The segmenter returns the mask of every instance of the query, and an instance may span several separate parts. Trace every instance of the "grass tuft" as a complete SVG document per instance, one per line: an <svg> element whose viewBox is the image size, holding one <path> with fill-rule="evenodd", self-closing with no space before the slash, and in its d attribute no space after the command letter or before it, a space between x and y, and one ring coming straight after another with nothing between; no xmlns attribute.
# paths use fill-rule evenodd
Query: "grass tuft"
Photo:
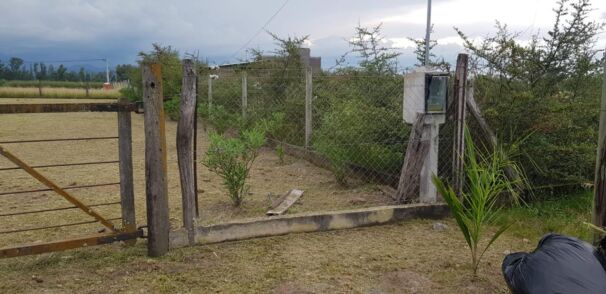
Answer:
<svg viewBox="0 0 606 294"><path fill-rule="evenodd" d="M502 211L499 220L500 224L513 223L508 232L515 236L524 238L537 239L546 233L555 232L572 236L579 238L590 242L592 235L591 229L584 225L584 222L591 222L592 191L586 191L574 195L530 203L524 206L510 208Z"/></svg>

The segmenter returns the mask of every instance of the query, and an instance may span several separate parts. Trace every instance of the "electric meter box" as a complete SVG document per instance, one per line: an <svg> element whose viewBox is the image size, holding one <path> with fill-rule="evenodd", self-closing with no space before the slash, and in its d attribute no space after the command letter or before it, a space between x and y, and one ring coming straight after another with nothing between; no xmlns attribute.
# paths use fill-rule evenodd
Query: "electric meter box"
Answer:
<svg viewBox="0 0 606 294"><path fill-rule="evenodd" d="M435 114L445 114L447 105L449 73L443 72L428 69L424 67L419 67L412 72L405 75L404 80L403 118L406 123L413 124L415 121L418 113Z"/></svg>

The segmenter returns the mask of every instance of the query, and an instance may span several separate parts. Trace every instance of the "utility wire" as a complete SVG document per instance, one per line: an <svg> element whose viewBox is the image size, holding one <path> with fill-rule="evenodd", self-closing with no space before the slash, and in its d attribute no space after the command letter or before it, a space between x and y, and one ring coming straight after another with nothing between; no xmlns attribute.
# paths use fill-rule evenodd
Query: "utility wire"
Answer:
<svg viewBox="0 0 606 294"><path fill-rule="evenodd" d="M266 28L271 22L283 9L288 3L291 0L285 0L284 2L279 8L265 23L254 35L237 50L234 53L229 59L233 59L239 52L250 44L262 31L266 29Z"/></svg>

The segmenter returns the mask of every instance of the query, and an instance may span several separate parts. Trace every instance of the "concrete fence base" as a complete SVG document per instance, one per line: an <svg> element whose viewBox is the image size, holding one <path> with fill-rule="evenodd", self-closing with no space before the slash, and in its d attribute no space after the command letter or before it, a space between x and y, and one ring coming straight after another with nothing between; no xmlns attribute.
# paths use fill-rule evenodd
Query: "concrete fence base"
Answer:
<svg viewBox="0 0 606 294"><path fill-rule="evenodd" d="M195 231L195 240L197 244L206 244L247 239L260 237L275 236L293 233L312 232L343 229L384 224L418 218L434 219L443 218L449 214L446 204L411 204L405 205L385 206L361 209L326 212L318 212L249 219L206 226L196 226ZM170 248L189 246L187 231L183 229L170 231Z"/></svg>

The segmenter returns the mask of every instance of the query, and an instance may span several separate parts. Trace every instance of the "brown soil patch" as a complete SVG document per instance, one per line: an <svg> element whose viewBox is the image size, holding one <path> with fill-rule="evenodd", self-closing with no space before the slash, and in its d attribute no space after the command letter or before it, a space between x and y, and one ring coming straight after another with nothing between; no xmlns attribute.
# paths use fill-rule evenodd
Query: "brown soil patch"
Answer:
<svg viewBox="0 0 606 294"><path fill-rule="evenodd" d="M382 278L380 285L380 289L377 293L426 293L430 291L434 285L432 281L424 275L408 270L402 270L385 274Z"/></svg>

